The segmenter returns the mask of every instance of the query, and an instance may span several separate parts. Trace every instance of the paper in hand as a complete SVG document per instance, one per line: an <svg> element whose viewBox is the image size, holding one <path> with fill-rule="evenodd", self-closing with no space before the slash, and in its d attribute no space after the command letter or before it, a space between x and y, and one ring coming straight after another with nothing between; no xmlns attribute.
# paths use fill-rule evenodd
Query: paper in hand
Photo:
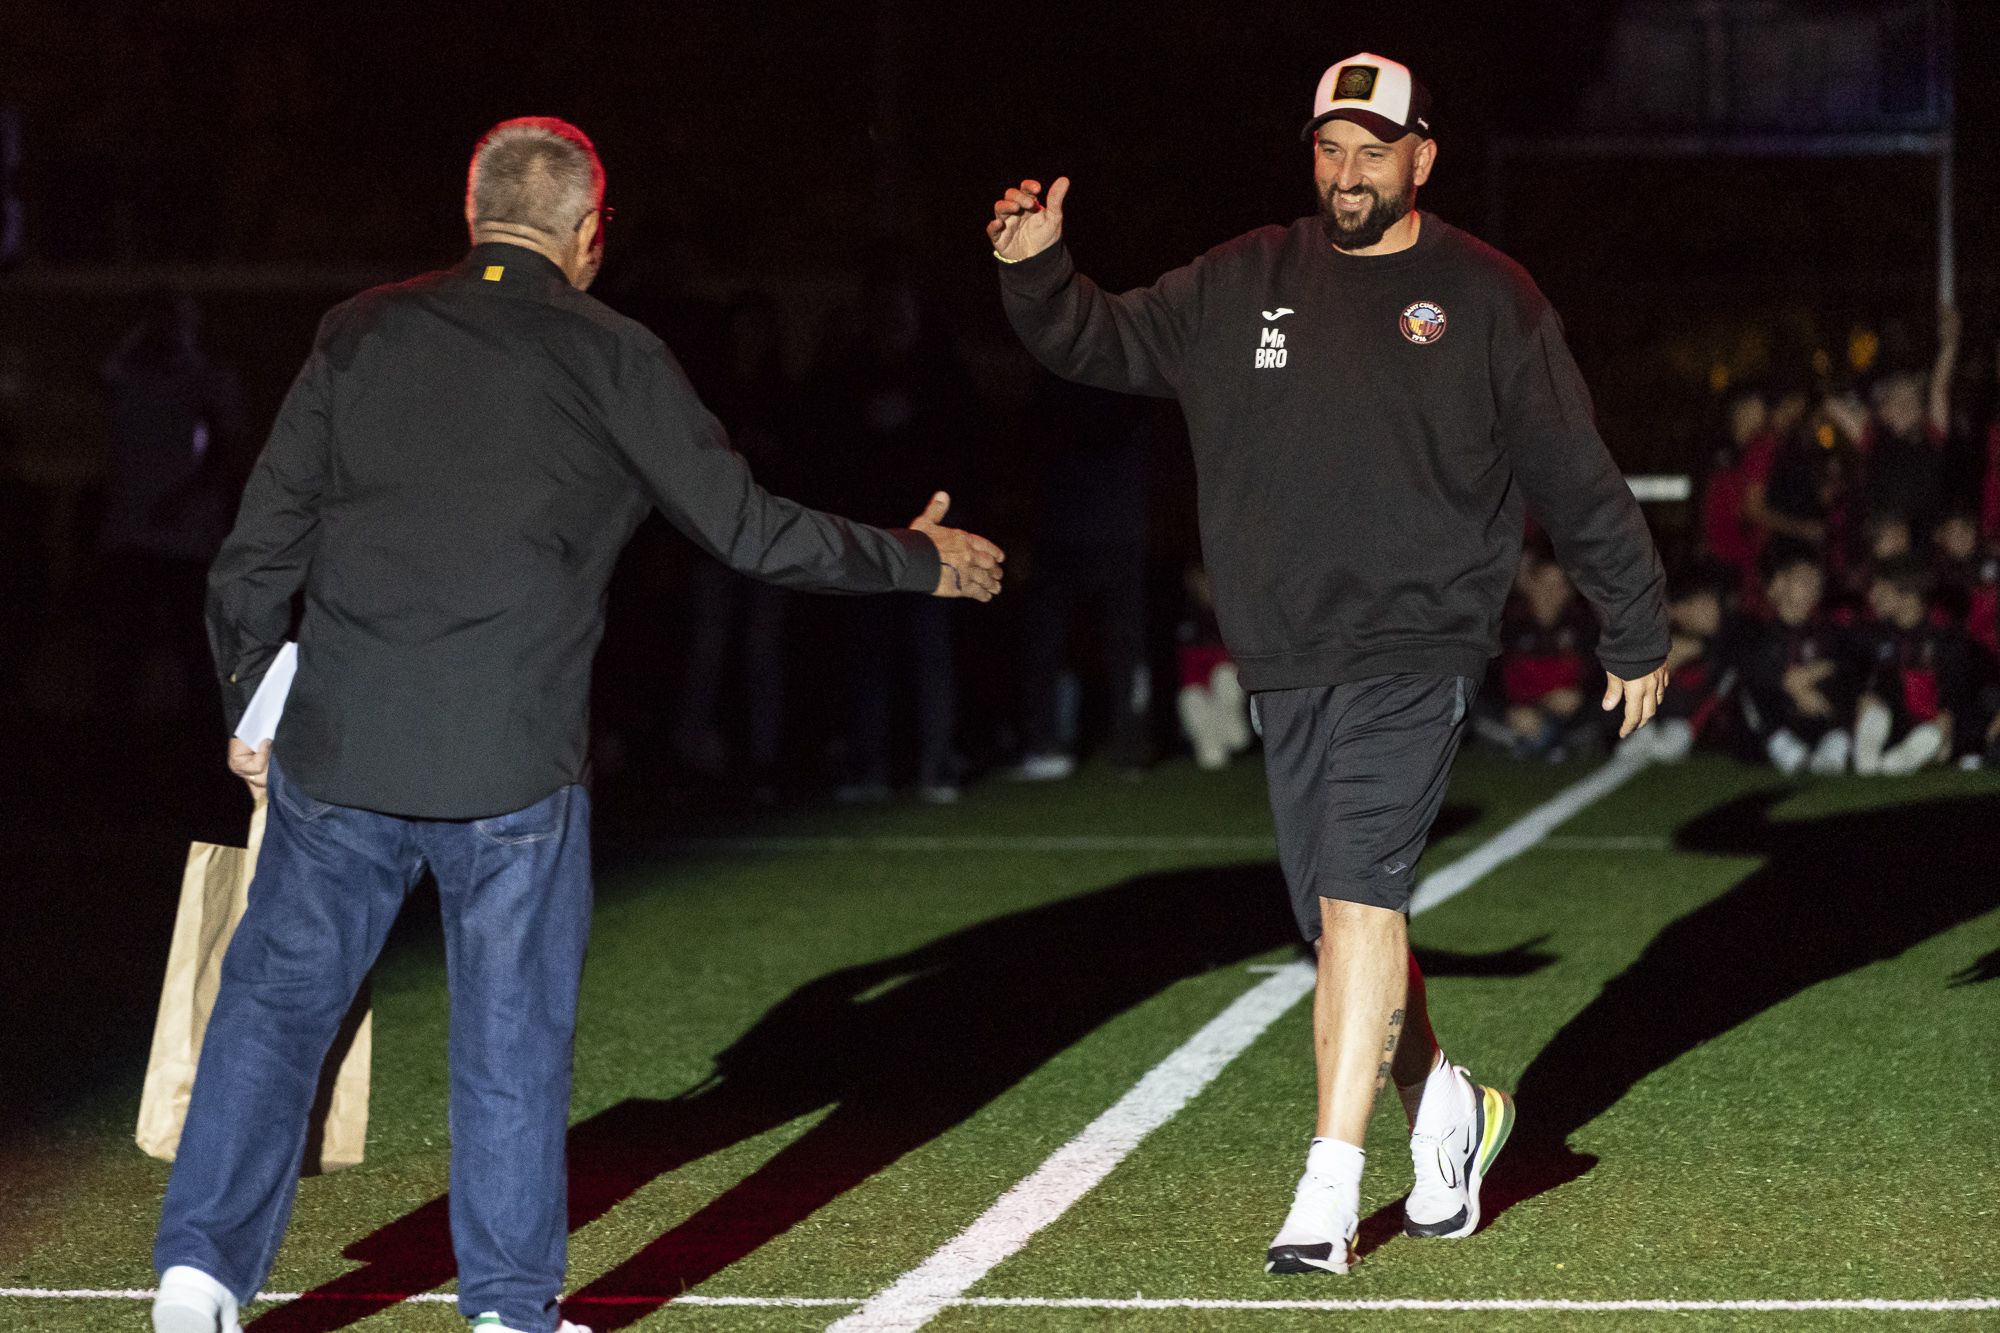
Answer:
<svg viewBox="0 0 2000 1333"><path fill-rule="evenodd" d="M288 640L272 660L233 735L254 748L274 738L297 667L297 644Z"/></svg>

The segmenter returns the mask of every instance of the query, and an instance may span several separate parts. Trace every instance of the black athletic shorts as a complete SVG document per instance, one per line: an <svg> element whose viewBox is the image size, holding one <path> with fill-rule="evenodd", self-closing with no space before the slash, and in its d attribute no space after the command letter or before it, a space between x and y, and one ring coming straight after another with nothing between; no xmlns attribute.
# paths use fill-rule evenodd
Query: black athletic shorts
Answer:
<svg viewBox="0 0 2000 1333"><path fill-rule="evenodd" d="M1253 695L1253 713L1260 728L1280 859L1301 931L1309 942L1321 934L1321 898L1332 898L1406 912L1413 892L1417 864L1442 801L1476 688L1475 680L1458 675L1394 674L1337 685L1263 691Z"/></svg>

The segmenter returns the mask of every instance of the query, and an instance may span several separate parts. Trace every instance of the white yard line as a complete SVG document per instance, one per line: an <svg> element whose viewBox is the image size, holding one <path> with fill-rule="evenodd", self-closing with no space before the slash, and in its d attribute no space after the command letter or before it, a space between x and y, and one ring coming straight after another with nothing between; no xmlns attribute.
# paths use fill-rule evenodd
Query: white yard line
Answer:
<svg viewBox="0 0 2000 1333"><path fill-rule="evenodd" d="M978 853L1201 852L1207 851L1270 855L1276 846L1271 835L1191 835L1137 834L1129 835L801 835L758 837L690 837L673 844L680 849L723 854L853 853L880 854ZM1671 839L1657 835L1553 835L1541 841L1543 850L1589 852L1657 852L1671 850ZM1433 842L1434 851L1468 845L1474 840L1460 834Z"/></svg>
<svg viewBox="0 0 2000 1333"><path fill-rule="evenodd" d="M830 1326L829 1333L896 1333L921 1328L1099 1183L1151 1132L1170 1119L1313 986L1314 970L1302 960L1272 973L1151 1070L1127 1094L1005 1194L966 1229L852 1313ZM1644 767L1644 761L1618 757L1515 821L1478 848L1423 881L1412 900L1412 915L1450 899L1491 870L1541 842L1559 824L1624 783Z"/></svg>
<svg viewBox="0 0 2000 1333"><path fill-rule="evenodd" d="M1841 1309L1932 1310L2000 1308L2000 1299L1968 1302L1536 1302L1099 1300L1042 1298L966 1298L963 1293L1108 1175L1146 1135L1170 1119L1228 1064L1313 987L1313 969L1301 962L1262 968L1270 974L1146 1074L1129 1092L929 1259L871 1298L736 1297L689 1295L626 1298L636 1304L664 1301L690 1305L859 1308L832 1327L843 1332L916 1329L945 1308L956 1306L1027 1306L1094 1309L1527 1310L1780 1310ZM1550 830L1631 778L1644 764L1615 758L1425 880L1412 900L1412 916L1451 898L1494 868L1539 844L1580 850L1661 850L1668 842L1649 837L1552 838ZM687 840L702 849L759 852L836 851L1219 851L1270 852L1269 836L1120 835L1049 837L1004 836L711 838ZM79 1300L151 1300L155 1292L141 1289L57 1289L0 1287L0 1299ZM446 1303L457 1298L442 1292L399 1297L417 1303ZM260 1300L286 1302L301 1299L301 1293L263 1293Z"/></svg>
<svg viewBox="0 0 2000 1333"><path fill-rule="evenodd" d="M1423 879L1412 899L1411 915L1430 909L1457 895L1494 869L1545 840L1554 828L1625 783L1649 762L1628 753L1617 754L1590 775L1557 794L1466 855Z"/></svg>
<svg viewBox="0 0 2000 1333"><path fill-rule="evenodd" d="M1865 1298L1808 1300L1758 1299L1704 1300L1650 1299L1598 1300L1552 1299L1472 1299L1237 1300L1193 1298L1144 1298L956 1297L944 1303L949 1307L1161 1311L1175 1310L1375 1312L1382 1311L1491 1312L1523 1311L1600 1312L1973 1312L2000 1309L2000 1298L1904 1299ZM624 1296L599 1303L754 1308L849 1308L866 1304L861 1297L723 1296L657 1294ZM0 1288L0 1298L73 1301L150 1301L156 1294L152 1289L88 1289ZM452 1303L458 1298L447 1293L427 1293L402 1298L418 1303ZM259 1302L285 1303L302 1299L302 1293L263 1293Z"/></svg>

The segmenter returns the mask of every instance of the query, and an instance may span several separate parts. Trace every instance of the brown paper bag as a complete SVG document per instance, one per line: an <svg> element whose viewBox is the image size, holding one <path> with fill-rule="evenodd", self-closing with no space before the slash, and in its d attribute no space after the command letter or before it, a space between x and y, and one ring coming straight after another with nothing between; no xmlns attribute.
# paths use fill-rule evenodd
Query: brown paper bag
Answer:
<svg viewBox="0 0 2000 1333"><path fill-rule="evenodd" d="M244 911L266 820L266 803L260 799L253 811L246 848L197 843L190 847L140 1106L136 1142L147 1154L170 1161L175 1157L190 1098L204 1033L218 993L223 956ZM332 1171L360 1163L366 1137L372 1040L372 1019L365 989L346 1019L327 1059L312 1114L304 1164L305 1172Z"/></svg>

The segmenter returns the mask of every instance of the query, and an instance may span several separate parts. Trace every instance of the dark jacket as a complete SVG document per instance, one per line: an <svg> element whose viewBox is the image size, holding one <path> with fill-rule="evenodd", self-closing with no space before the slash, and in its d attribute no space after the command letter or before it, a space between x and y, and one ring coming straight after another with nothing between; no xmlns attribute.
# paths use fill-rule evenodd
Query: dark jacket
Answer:
<svg viewBox="0 0 2000 1333"><path fill-rule="evenodd" d="M700 547L734 569L795 588L853 592L932 591L940 562L926 536L861 526L770 495L758 486L659 338L571 286L551 261L518 246L478 245L460 266L361 294L328 313L249 481L235 528L210 573L209 631L232 728L292 623L291 597L303 589L299 669L274 748L290 780L319 800L411 817L474 818L520 809L585 775L590 664L603 632L605 587L618 552L653 505Z"/></svg>

